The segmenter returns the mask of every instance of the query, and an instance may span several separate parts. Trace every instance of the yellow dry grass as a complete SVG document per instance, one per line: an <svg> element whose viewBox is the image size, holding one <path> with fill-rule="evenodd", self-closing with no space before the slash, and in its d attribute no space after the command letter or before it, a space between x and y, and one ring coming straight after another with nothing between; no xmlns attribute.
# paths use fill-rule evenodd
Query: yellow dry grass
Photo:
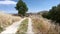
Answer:
<svg viewBox="0 0 60 34"><path fill-rule="evenodd" d="M4 28L10 25L15 22L20 20L21 18L17 16L13 16L9 14L1 13L0 14L0 27Z"/></svg>
<svg viewBox="0 0 60 34"><path fill-rule="evenodd" d="M43 16L37 17L39 16L33 16L31 17L32 19L34 32L37 34L59 34L60 30L60 26L58 25L54 25L56 24L51 23L51 21L42 17Z"/></svg>

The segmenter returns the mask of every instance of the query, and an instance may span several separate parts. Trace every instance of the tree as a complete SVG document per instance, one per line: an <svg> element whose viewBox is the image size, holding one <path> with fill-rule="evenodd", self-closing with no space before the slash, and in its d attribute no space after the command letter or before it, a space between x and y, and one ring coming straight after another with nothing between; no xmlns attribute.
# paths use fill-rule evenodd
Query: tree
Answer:
<svg viewBox="0 0 60 34"><path fill-rule="evenodd" d="M18 9L18 15L23 15L24 16L28 10L28 8L26 4L24 4L26 3L21 0L19 0L17 3L15 8L16 8L17 11Z"/></svg>
<svg viewBox="0 0 60 34"><path fill-rule="evenodd" d="M56 14L56 6L53 6L51 10L49 10L48 17L53 20L55 20L55 18L54 18Z"/></svg>
<svg viewBox="0 0 60 34"><path fill-rule="evenodd" d="M48 13L46 14L48 15L43 15L43 17L50 19L59 23L60 23L60 4L56 6L51 7L53 8L51 9L50 9Z"/></svg>

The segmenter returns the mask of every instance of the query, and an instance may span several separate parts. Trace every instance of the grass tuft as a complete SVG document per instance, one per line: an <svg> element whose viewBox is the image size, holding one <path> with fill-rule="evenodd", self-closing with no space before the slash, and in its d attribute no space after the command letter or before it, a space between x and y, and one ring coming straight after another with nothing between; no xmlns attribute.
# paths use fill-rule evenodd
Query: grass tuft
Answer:
<svg viewBox="0 0 60 34"><path fill-rule="evenodd" d="M0 27L0 33L4 30L2 29L4 28Z"/></svg>
<svg viewBox="0 0 60 34"><path fill-rule="evenodd" d="M22 23L18 29L18 30L16 34L26 34L28 25L28 19L25 19Z"/></svg>

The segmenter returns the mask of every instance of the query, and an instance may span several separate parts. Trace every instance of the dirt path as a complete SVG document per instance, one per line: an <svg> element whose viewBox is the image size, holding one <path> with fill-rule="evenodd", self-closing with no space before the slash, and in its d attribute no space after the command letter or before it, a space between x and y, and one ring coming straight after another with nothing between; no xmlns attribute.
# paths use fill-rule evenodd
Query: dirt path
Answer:
<svg viewBox="0 0 60 34"><path fill-rule="evenodd" d="M25 18L23 19L18 22L13 23L11 26L7 27L5 31L1 32L0 34L15 34L17 31L17 29L23 20L27 18Z"/></svg>
<svg viewBox="0 0 60 34"><path fill-rule="evenodd" d="M28 25L27 34L34 34L34 32L32 30L32 22L30 17L29 20Z"/></svg>

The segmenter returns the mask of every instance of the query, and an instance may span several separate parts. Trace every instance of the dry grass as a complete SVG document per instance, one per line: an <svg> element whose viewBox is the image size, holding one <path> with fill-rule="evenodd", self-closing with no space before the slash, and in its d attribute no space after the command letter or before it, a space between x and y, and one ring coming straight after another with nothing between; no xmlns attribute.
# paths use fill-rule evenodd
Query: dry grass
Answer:
<svg viewBox="0 0 60 34"><path fill-rule="evenodd" d="M17 16L13 16L9 14L1 13L0 14L0 27L4 28L10 25L15 22L20 20L21 18Z"/></svg>
<svg viewBox="0 0 60 34"><path fill-rule="evenodd" d="M51 21L44 18L40 16L41 17L35 16L32 17L33 22L32 20L33 24L33 28L35 33L38 34L60 34L60 26L58 25L54 25L56 24L51 23Z"/></svg>
<svg viewBox="0 0 60 34"><path fill-rule="evenodd" d="M18 34L26 34L28 25L28 19L24 19L26 20L22 21L21 25L19 27L17 32L15 33Z"/></svg>

